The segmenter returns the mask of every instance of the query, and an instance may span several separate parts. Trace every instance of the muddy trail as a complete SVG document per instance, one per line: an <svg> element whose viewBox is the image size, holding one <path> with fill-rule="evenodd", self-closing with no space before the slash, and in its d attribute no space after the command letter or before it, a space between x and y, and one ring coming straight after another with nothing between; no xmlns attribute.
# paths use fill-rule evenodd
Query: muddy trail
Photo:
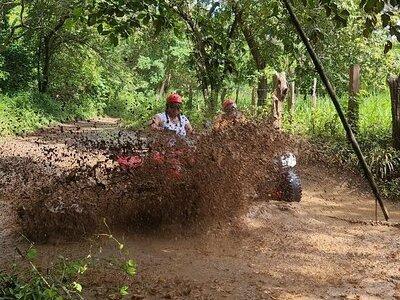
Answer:
<svg viewBox="0 0 400 300"><path fill-rule="evenodd" d="M111 232L138 263L138 274L129 284L134 299L187 298L214 299L302 299L306 298L371 299L400 299L400 207L388 203L391 222L373 223L375 205L368 188L355 174L330 167L304 144L260 126L248 124L226 132L197 136L196 151L184 151L178 171L174 159L167 168L151 161L134 170L121 168L115 161L119 155L129 155L132 148L155 153L164 151L158 146L149 146L147 134L122 130L113 118L94 121L63 125L25 137L5 139L1 142L0 172L1 176L0 209L0 228L1 264L5 266L18 257L14 247L27 247L27 242L21 233L37 244L43 266L50 265L61 255L72 258L93 252L93 235ZM304 197L300 203L286 203L273 200L260 182L274 176L271 157L288 150L294 150L299 158ZM99 267L83 280L88 299L106 299L121 278ZM112 257L116 246L106 238L95 241L101 250L95 255L98 260Z"/></svg>

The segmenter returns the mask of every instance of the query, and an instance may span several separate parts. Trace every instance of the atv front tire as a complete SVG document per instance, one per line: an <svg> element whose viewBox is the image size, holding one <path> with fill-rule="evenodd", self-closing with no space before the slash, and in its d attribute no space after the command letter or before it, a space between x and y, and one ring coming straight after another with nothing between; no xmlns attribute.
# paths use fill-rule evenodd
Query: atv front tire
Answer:
<svg viewBox="0 0 400 300"><path fill-rule="evenodd" d="M281 197L281 200L289 202L300 202L301 200L302 194L302 190L300 178L297 173L293 170L289 170L283 174L282 181L280 185L279 186L279 193Z"/></svg>

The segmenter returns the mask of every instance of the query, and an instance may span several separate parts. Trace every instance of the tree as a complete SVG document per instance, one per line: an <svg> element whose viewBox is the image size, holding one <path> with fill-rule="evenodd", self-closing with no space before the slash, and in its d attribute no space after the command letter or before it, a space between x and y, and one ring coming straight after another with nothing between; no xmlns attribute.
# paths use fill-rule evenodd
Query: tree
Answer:
<svg viewBox="0 0 400 300"><path fill-rule="evenodd" d="M192 54L193 58L192 62L202 89L210 113L215 112L219 95L222 89L226 77L229 72L233 72L234 68L233 56L230 50L234 39L237 26L237 20L234 16L229 6L224 5L218 1L175 1L161 0L156 2L150 1L121 1L117 4L109 1L101 1L91 8L92 12L89 16L89 24L99 24L101 32L109 34L117 44L119 35L125 37L132 33L132 29L147 25L151 22L160 32L162 28L173 28L178 31L183 30L193 46ZM106 23L107 30L103 30Z"/></svg>
<svg viewBox="0 0 400 300"><path fill-rule="evenodd" d="M233 4L234 11L241 29L251 53L257 70L259 74L258 78L257 95L257 106L263 106L267 97L267 78L263 72L267 65L266 59L264 53L255 37L253 32L245 20L243 15L245 14L243 8L240 8L238 3Z"/></svg>
<svg viewBox="0 0 400 300"><path fill-rule="evenodd" d="M18 40L22 40L36 51L36 56L37 78L39 92L45 93L48 91L50 79L50 72L52 59L58 49L62 44L79 42L69 29L65 29L67 24L71 28L74 23L79 21L85 3L81 1L52 1L36 0L28 1L22 0L12 4L2 3L4 9L1 22L9 25L2 32L3 39L1 45L2 52L6 51L8 46L14 41ZM10 23L11 18L13 20L11 25Z"/></svg>

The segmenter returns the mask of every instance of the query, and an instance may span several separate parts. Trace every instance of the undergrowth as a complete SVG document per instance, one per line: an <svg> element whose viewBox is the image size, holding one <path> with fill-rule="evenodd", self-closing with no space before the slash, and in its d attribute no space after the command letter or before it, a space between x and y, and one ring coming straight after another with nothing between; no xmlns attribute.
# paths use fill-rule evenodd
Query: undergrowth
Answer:
<svg viewBox="0 0 400 300"><path fill-rule="evenodd" d="M0 136L11 135L15 135L32 132L38 129L52 124L56 122L68 122L79 119L89 119L103 114L105 104L97 101L89 97L84 97L66 102L51 98L50 96L37 93L22 92L11 96L0 94Z"/></svg>

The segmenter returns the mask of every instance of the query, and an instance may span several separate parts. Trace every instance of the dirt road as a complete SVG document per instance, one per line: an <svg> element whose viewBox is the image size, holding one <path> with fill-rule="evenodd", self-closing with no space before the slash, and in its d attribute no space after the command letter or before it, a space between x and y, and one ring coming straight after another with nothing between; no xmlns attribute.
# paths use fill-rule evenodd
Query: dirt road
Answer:
<svg viewBox="0 0 400 300"><path fill-rule="evenodd" d="M237 299L400 299L400 206L388 204L391 220L377 224L373 222L375 205L367 187L355 180L353 175L342 170L333 170L323 166L309 164L300 168L303 187L303 199L301 203L290 204L272 201L253 203L239 220L230 224L223 223L214 225L205 232L179 234L158 232L152 233L119 232L115 234L138 263L138 274L132 287L133 299L149 298L154 299L166 298ZM29 157L42 157L39 149L43 143L65 147L71 137L67 130L76 131L77 125L82 132L115 129L115 120L107 119L96 122L85 123L63 128L63 136L56 130L18 139L8 139L2 142L2 159L18 155L20 160ZM17 216L11 205L12 199L3 195L0 201L0 243L2 256L1 263L6 265L15 255L14 250L15 244L23 244L18 237ZM42 260L52 262L59 254L72 257L91 252L91 241L85 240L72 243L37 245ZM99 299L108 297L107 285L112 284L113 279L105 276L93 276L83 287L92 290L91 297ZM113 251L113 246L106 242L101 249L105 256ZM60 161L56 163L68 167L68 162Z"/></svg>

